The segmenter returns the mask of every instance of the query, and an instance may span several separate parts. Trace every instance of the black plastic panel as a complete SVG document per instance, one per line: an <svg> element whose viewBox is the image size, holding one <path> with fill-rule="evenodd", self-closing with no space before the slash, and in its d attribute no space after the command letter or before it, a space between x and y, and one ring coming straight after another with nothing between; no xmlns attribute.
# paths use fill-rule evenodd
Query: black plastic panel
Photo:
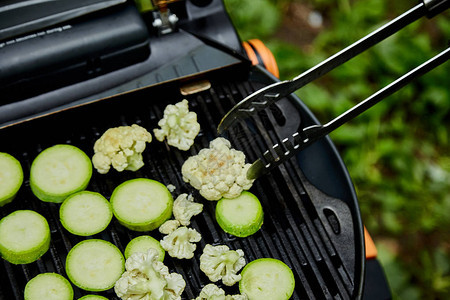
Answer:
<svg viewBox="0 0 450 300"><path fill-rule="evenodd" d="M98 13L55 25L51 27L43 28L35 32L9 40L0 42L0 92L2 96L0 105L11 102L24 99L60 88L64 86L87 80L98 76L145 60L150 55L150 49L148 44L149 36L146 25L133 5L120 5Z"/></svg>
<svg viewBox="0 0 450 300"><path fill-rule="evenodd" d="M50 0L4 0L0 2L0 41L35 31L79 17L103 9L119 4L123 3L127 0L79 0L75 1L69 0L60 0L56 1Z"/></svg>

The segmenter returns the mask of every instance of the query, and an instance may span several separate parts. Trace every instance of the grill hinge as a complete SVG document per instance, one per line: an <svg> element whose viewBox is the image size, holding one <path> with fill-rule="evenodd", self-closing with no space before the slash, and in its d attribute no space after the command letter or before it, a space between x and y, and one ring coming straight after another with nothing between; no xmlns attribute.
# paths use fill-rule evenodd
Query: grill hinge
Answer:
<svg viewBox="0 0 450 300"><path fill-rule="evenodd" d="M152 12L154 20L152 23L153 27L158 30L158 35L163 35L171 33L175 30L177 22L179 20L177 16L171 12L167 5L168 3L174 1L160 0L153 0L153 5L159 9Z"/></svg>

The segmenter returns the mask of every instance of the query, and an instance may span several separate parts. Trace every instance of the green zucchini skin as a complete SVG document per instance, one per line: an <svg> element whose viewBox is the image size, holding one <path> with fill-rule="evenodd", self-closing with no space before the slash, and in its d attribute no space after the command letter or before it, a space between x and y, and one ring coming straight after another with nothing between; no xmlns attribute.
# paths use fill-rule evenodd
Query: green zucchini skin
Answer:
<svg viewBox="0 0 450 300"><path fill-rule="evenodd" d="M38 199L45 202L62 203L69 195L86 189L90 181L92 174L92 164L90 158L80 149L72 145L64 144L57 144L44 150L33 160L30 171L30 186L33 193ZM58 192L54 190L62 185L54 180L51 185L45 182L51 178L55 178L54 173L61 172L65 174L61 179L77 181L77 184L73 186L60 188ZM70 170L69 161L72 161L72 166L76 165L82 174L75 174L74 170ZM74 165L73 159L78 160Z"/></svg>
<svg viewBox="0 0 450 300"><path fill-rule="evenodd" d="M108 300L108 298L98 295L86 295L82 297L77 300Z"/></svg>
<svg viewBox="0 0 450 300"><path fill-rule="evenodd" d="M172 216L173 198L170 192L165 185L155 180L144 178L138 178L126 181L115 188L111 196L110 200L112 207L114 216L116 217L120 224L134 231L151 231L157 228ZM134 219L137 214L146 209L152 210L152 203L163 197L165 201L165 206L163 210L159 212L159 216L138 221ZM141 190L145 192L141 207L138 207L137 201L138 196L133 197L129 194L136 191ZM123 210L125 209L130 209L129 216L125 216ZM135 214L130 213L133 209ZM156 194L160 197L155 197Z"/></svg>
<svg viewBox="0 0 450 300"><path fill-rule="evenodd" d="M62 300L72 300L74 296L74 292L72 287L69 281L61 275L56 273L41 273L36 276L29 281L25 287L24 294L24 300L45 300L41 297L52 297L52 299ZM55 287L56 283L62 285L64 290L58 290L57 293L59 294L55 294Z"/></svg>
<svg viewBox="0 0 450 300"><path fill-rule="evenodd" d="M141 251L141 252L145 252L147 251L142 249L146 248L147 250L150 248L157 250L158 254L158 260L162 262L164 259L165 255L165 251L160 244L160 242L154 238L148 235L143 235L135 238L130 241L127 245L124 252L124 255L126 259L132 255L133 253Z"/></svg>
<svg viewBox="0 0 450 300"><path fill-rule="evenodd" d="M255 195L247 191L243 191L240 196L232 199L223 198L217 202L215 213L216 220L219 225L225 232L238 237L247 237L257 232L261 227L263 223L264 217L263 209L259 200ZM236 216L239 216L239 220L235 220Z"/></svg>
<svg viewBox="0 0 450 300"><path fill-rule="evenodd" d="M69 252L67 256L65 265L66 273L71 282L78 287L87 291L98 292L107 290L113 287L115 283L125 271L125 260L120 250L113 243L99 239L87 239L76 244Z"/></svg>
<svg viewBox="0 0 450 300"><path fill-rule="evenodd" d="M285 263L280 260L272 258L260 258L248 263L241 272L242 278L239 283L239 289L242 294L246 294L250 300L259 300L263 299L272 300L287 300L291 298L295 288L295 280L293 272Z"/></svg>
<svg viewBox="0 0 450 300"><path fill-rule="evenodd" d="M22 167L19 161L14 157L8 153L0 152L0 207L1 207L13 201L17 193L22 185L24 176ZM11 178L11 177L15 177L13 182L10 186L6 186L6 180L2 180L3 176ZM2 185L5 184L5 186Z"/></svg>
<svg viewBox="0 0 450 300"><path fill-rule="evenodd" d="M67 197L60 207L59 214L61 223L66 230L73 234L81 236L90 236L101 232L106 229L111 221L113 215L111 206L109 201L99 193L85 190L73 194Z"/></svg>
<svg viewBox="0 0 450 300"><path fill-rule="evenodd" d="M0 220L0 253L3 258L13 264L26 264L34 262L47 252L49 248L51 239L50 230L47 220L43 216L36 212L29 210L17 210ZM24 231L31 230L36 227L36 224L43 228L41 239L34 245L30 248L19 250L12 250L13 245L9 243L11 242L6 240L5 236L9 234L13 235L14 244L19 243L22 236L21 232ZM24 227L20 227L12 228L10 224L20 221L20 223L24 224L34 218L34 223Z"/></svg>

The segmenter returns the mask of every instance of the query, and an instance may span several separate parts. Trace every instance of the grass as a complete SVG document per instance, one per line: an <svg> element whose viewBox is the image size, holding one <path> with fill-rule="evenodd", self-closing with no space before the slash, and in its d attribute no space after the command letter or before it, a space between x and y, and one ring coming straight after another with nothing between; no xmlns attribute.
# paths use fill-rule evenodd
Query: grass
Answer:
<svg viewBox="0 0 450 300"><path fill-rule="evenodd" d="M450 202L450 64L447 62L378 104L367 112L330 134L347 166L356 188L364 222L375 241L395 299L448 299L450 295ZM292 0L273 1L265 0L225 0L226 5L242 39L259 38L271 49L277 59L281 79L291 78L340 50L416 4L412 1L367 0L363 1L339 0L296 1ZM450 18L448 12L431 19L423 18L315 82L296 92L322 122L326 122L447 47L447 40L450 35ZM315 26L311 25L311 20L320 21Z"/></svg>

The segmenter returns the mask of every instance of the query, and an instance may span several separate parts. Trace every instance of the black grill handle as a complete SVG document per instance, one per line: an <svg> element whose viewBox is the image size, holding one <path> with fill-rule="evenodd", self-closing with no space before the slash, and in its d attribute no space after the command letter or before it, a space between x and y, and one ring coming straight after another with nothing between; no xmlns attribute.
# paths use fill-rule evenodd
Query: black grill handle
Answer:
<svg viewBox="0 0 450 300"><path fill-rule="evenodd" d="M424 3L425 8L427 11L427 18L431 18L440 13L444 11L450 7L450 0L422 0L423 5Z"/></svg>

